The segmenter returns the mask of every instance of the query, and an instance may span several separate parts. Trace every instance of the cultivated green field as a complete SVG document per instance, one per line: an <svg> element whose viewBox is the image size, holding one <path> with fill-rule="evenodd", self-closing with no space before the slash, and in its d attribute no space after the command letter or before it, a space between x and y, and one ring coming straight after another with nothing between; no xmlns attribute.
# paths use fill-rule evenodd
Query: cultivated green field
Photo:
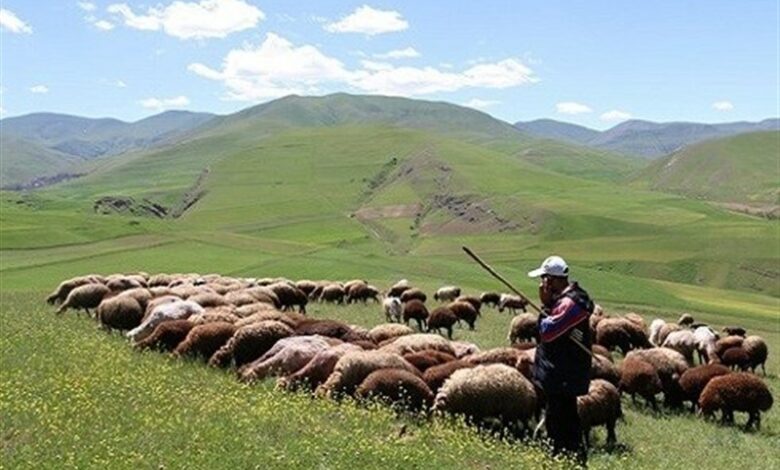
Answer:
<svg viewBox="0 0 780 470"><path fill-rule="evenodd" d="M639 189L621 182L637 169L636 162L559 143L515 137L477 112L427 126L403 121L400 107L390 124L371 118L365 103L357 105L338 95L334 102L261 109L234 116L192 139L153 153L130 154L102 162L88 177L33 193L0 193L0 288L2 336L0 420L4 466L138 467L225 466L290 468L400 467L487 468L552 464L526 445L485 440L451 423L419 421L348 404L341 406L273 391L270 383L246 388L228 374L153 354L134 354L121 337L104 335L86 318L55 317L42 298L64 278L94 272L190 272L342 280L360 277L383 288L404 277L428 291L453 282L471 293L499 288L462 254L460 247L467 244L530 293L536 286L524 274L552 252L564 256L583 285L611 312L635 311L672 320L685 310L714 325L739 324L766 338L770 345L769 385L777 396L780 341L780 226L773 221L732 213L700 201ZM751 433L719 426L686 414L656 414L625 401L626 422L619 426L620 451L605 452L601 430L592 462L595 468L688 468L696 461L717 469L750 463L765 468L774 466L780 443L780 415L775 406L764 418L761 432ZM174 206L205 171L204 196L178 220L93 214L93 202L102 196L131 196ZM505 344L509 317L488 311L474 332L457 330L456 337L488 346ZM369 326L382 321L377 307L314 307L311 314L338 318ZM335 108L351 119L329 122Z"/></svg>

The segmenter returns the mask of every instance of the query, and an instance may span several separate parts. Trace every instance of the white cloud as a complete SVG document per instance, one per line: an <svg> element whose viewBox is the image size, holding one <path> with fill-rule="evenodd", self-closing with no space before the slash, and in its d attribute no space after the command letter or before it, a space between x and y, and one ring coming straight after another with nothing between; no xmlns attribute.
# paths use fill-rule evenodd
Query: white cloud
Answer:
<svg viewBox="0 0 780 470"><path fill-rule="evenodd" d="M717 101L712 104L712 108L717 111L730 111L734 109L734 106L732 102L728 101Z"/></svg>
<svg viewBox="0 0 780 470"><path fill-rule="evenodd" d="M127 85L124 81L120 80L116 80L114 83L116 87L121 88L126 88L127 86Z"/></svg>
<svg viewBox="0 0 780 470"><path fill-rule="evenodd" d="M340 89L346 88L363 92L404 96L411 96L458 90L464 88L507 88L537 82L534 72L517 59L511 58L493 63L478 64L460 72L443 71L434 67L397 67L389 63L363 60L359 69L350 70L338 59L328 56L312 45L296 46L289 41L273 33L269 33L261 45L254 46L249 44L229 52L223 61L221 71L200 63L189 64L188 70L207 79L223 82L227 89L226 99L248 101L253 101L279 97L289 94L315 93L324 86Z"/></svg>
<svg viewBox="0 0 780 470"><path fill-rule="evenodd" d="M32 28L25 22L19 18L16 14L9 10L0 8L0 29L6 31L19 34L24 33L28 34L32 33Z"/></svg>
<svg viewBox="0 0 780 470"><path fill-rule="evenodd" d="M412 58L416 58L422 56L417 50L412 47L405 47L407 48L393 50L380 54L374 54L373 57L380 59L389 59Z"/></svg>
<svg viewBox="0 0 780 470"><path fill-rule="evenodd" d="M180 39L222 38L232 33L251 28L265 18L265 14L258 8L241 0L202 0L198 2L185 2L177 0L165 7L160 6L148 8L145 14L137 14L126 4L113 4L108 7L108 12L116 15L123 20L125 25L135 29L153 31L163 31L167 34Z"/></svg>
<svg viewBox="0 0 780 470"><path fill-rule="evenodd" d="M78 7L84 11L91 12L95 10L97 6L93 3L88 1L80 1L78 2L77 3Z"/></svg>
<svg viewBox="0 0 780 470"><path fill-rule="evenodd" d="M484 109L495 105L500 103L500 101L494 100L485 100L474 98L462 104L465 106L478 109Z"/></svg>
<svg viewBox="0 0 780 470"><path fill-rule="evenodd" d="M575 102L561 102L556 104L556 110L558 114L574 115L590 113L592 112L592 109L587 105Z"/></svg>
<svg viewBox="0 0 780 470"><path fill-rule="evenodd" d="M103 31L109 31L113 29L114 29L115 25L112 23L106 20L97 20L92 23L95 27Z"/></svg>
<svg viewBox="0 0 780 470"><path fill-rule="evenodd" d="M380 34L405 30L409 27L408 23L399 12L391 10L381 10L375 9L367 5L361 5L354 12L338 21L327 24L323 28L330 33L362 33L370 36Z"/></svg>
<svg viewBox="0 0 780 470"><path fill-rule="evenodd" d="M49 90L47 86L43 85L35 85L30 88L29 91L36 94L45 94L49 92Z"/></svg>
<svg viewBox="0 0 780 470"><path fill-rule="evenodd" d="M612 110L601 114L600 119L607 122L618 122L628 120L632 118L631 114L627 112L619 110Z"/></svg>
<svg viewBox="0 0 780 470"><path fill-rule="evenodd" d="M145 108L154 110L160 112L168 109L185 107L190 104L190 100L185 96L179 96L171 98L148 98L140 101L139 103Z"/></svg>

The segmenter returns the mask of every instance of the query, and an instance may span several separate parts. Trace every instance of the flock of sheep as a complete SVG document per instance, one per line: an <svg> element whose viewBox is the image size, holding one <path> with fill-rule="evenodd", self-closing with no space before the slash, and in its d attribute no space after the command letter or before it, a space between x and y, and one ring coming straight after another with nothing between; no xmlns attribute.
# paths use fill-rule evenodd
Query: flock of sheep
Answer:
<svg viewBox="0 0 780 470"><path fill-rule="evenodd" d="M537 315L523 312L510 320L509 346L483 350L473 343L452 340L453 326L462 322L472 329L486 307L525 312L526 302L515 296L487 292L478 297L461 295L461 289L453 286L442 287L432 296L438 305L429 312L426 294L403 280L383 292L360 279L344 283L236 278L217 275L139 273L83 276L63 281L47 299L61 313L69 309L94 310L96 320L104 329L123 331L137 349L152 348L170 352L177 357L198 357L214 367L235 369L240 380L250 383L274 376L280 389L309 391L318 396L379 400L399 408L462 415L477 426L493 426L518 434L526 434L544 409L544 393L532 382L537 333ZM733 421L734 410L749 413L747 427L760 425L760 412L770 409L773 399L764 381L745 370L763 366L769 353L765 341L738 328L726 329L733 334L720 338L716 332L685 314L677 324L654 320L648 328L636 313L614 318L597 308L590 320L594 341L590 391L578 399L578 409L586 437L593 426L606 426L609 443L615 443L615 422L622 416L621 393L640 396L656 408L655 396L662 393L667 406L680 407L687 400L706 417L719 410L724 421ZM388 322L369 329L335 320L308 318L304 311L310 301L341 303L376 301ZM618 348L625 357L618 367L611 353ZM418 331L408 325L413 319Z"/></svg>

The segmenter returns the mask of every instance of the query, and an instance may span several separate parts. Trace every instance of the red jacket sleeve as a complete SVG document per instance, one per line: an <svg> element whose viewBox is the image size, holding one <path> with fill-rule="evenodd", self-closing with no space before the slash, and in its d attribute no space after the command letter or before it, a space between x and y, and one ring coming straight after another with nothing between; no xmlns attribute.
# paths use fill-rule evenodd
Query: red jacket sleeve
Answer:
<svg viewBox="0 0 780 470"><path fill-rule="evenodd" d="M554 306L549 316L541 320L540 325L540 334L542 342L550 342L556 339L568 331L583 320L588 317L588 312L570 298L564 295Z"/></svg>

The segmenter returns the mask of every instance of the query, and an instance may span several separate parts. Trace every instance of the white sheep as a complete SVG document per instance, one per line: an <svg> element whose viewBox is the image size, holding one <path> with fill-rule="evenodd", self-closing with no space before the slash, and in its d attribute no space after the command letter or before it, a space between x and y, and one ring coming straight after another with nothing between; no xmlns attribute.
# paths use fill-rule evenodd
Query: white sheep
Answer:
<svg viewBox="0 0 780 470"><path fill-rule="evenodd" d="M403 309L403 305L398 297L388 297L384 299L382 304L385 317L388 322L400 322Z"/></svg>
<svg viewBox="0 0 780 470"><path fill-rule="evenodd" d="M127 333L127 337L136 342L141 340L152 332L156 326L165 321L180 319L188 319L190 316L204 313L205 309L195 302L186 300L179 300L156 306L143 321L140 325Z"/></svg>
<svg viewBox="0 0 780 470"><path fill-rule="evenodd" d="M461 295L461 288L456 286L443 286L437 290L434 294L434 299L438 301L447 302L453 301Z"/></svg>

